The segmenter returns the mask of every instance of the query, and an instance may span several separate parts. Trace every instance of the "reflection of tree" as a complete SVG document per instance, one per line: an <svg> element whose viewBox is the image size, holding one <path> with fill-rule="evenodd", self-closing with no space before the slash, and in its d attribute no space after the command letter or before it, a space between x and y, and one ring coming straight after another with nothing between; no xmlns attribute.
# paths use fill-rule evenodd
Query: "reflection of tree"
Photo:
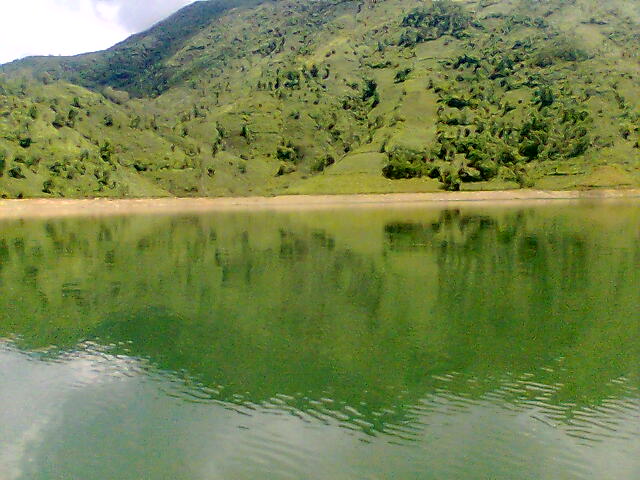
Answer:
<svg viewBox="0 0 640 480"><path fill-rule="evenodd" d="M617 389L609 383L614 378L629 374L631 363L620 365L618 349L608 336L619 336L620 316L635 310L638 304L637 273L629 272L630 260L640 248L633 246L630 253L610 242L606 231L596 235L588 230L568 231L559 220L542 225L535 223L535 211L517 211L501 219L453 211L444 211L438 221L428 224L411 223L386 225L387 245L391 251L417 251L432 252L437 256L438 280L437 310L442 319L449 319L449 343L454 349L453 356L467 360L461 368L468 368L488 374L499 365L506 371L533 372L539 364L549 363L568 354L600 358L604 363L598 370L583 374L579 371L566 372L566 378L553 380L566 385L557 392L558 399L586 402L598 402L608 389ZM628 335L623 351L638 351ZM577 390L574 380L578 375L583 383ZM637 332L638 324L634 323L626 327ZM554 377L539 373L548 383ZM593 338L592 331L601 333L599 338ZM598 332L607 324L608 332ZM599 342L586 347L583 342Z"/></svg>
<svg viewBox="0 0 640 480"><path fill-rule="evenodd" d="M637 354L638 325L627 317L638 305L638 273L631 266L639 251L632 238L620 248L626 237L611 239L609 233L569 227L560 219L540 220L532 210L512 211L507 215L476 215L456 210L444 211L436 221L381 221L376 227L385 234L375 241L378 249L365 254L327 228L305 227L286 215L227 214L209 217L117 218L92 221L72 220L15 224L0 230L0 280L4 293L0 300L0 336L14 335L23 349L55 346L68 351L87 338L112 347L119 353L150 359L158 368L196 379L217 399L240 403L263 403L283 394L289 407L305 411L343 412L346 418L373 432L410 417L409 408L426 395L442 390L474 400L501 389L504 382L527 375L528 382L557 386L545 402L559 404L564 401L593 405L622 390L610 381L633 373ZM516 403L529 391L523 383L515 393L500 391L503 402ZM437 379L458 371L445 385ZM332 398L333 404L317 406L321 398Z"/></svg>

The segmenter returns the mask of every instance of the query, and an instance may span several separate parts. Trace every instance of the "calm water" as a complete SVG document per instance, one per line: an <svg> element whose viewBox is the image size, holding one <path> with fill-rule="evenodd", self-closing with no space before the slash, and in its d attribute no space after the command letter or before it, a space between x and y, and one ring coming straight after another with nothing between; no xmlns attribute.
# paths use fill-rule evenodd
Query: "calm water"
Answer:
<svg viewBox="0 0 640 480"><path fill-rule="evenodd" d="M597 479L634 480L640 478L640 202L555 204L527 208L464 206L457 209L364 209L303 212L219 213L203 216L7 221L0 223L0 480L67 480L462 479Z"/></svg>

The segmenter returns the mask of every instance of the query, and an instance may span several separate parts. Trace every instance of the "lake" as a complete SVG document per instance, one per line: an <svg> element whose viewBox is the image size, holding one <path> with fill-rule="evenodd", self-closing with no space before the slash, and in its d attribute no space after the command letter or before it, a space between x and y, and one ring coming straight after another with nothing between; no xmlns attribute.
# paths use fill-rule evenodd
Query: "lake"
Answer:
<svg viewBox="0 0 640 480"><path fill-rule="evenodd" d="M142 215L89 218L3 220L0 226L0 480L19 480L414 479L545 479L640 479L640 201L626 200L489 205L365 207L283 211L235 211L190 215Z"/></svg>

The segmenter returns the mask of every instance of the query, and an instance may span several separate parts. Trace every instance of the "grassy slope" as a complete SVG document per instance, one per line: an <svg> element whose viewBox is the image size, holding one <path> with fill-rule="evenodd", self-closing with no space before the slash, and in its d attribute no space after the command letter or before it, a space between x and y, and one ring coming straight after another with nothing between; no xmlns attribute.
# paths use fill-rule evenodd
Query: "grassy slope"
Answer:
<svg viewBox="0 0 640 480"><path fill-rule="evenodd" d="M399 46L401 37L421 30L401 25L404 19L419 3L400 0L375 2L286 2L254 4L231 9L208 6L210 23L201 22L181 37L169 21L110 50L88 56L97 68L64 71L72 59L27 60L4 68L7 73L0 81L0 158L5 157L0 193L6 196L100 196L215 195L428 191L461 183L461 189L490 189L534 186L541 188L575 188L640 185L639 37L640 2L615 0L601 6L590 0L531 2L524 0L458 2L472 21L458 32L440 32L431 39ZM147 45L154 63L127 63L128 76L105 78L116 52L134 52ZM381 174L389 162L402 170L422 178L391 180ZM543 107L540 92L548 92L554 102ZM375 82L376 88L367 95L367 80ZM180 17L188 24L188 11Z"/></svg>

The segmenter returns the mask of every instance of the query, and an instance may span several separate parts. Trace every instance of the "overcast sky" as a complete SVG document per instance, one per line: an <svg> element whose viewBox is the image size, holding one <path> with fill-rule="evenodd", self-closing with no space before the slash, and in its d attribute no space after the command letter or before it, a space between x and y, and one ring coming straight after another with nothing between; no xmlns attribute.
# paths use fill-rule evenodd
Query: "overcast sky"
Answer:
<svg viewBox="0 0 640 480"><path fill-rule="evenodd" d="M104 49L124 39L129 35L143 30L194 0L0 0L0 64L30 55L70 55Z"/></svg>

